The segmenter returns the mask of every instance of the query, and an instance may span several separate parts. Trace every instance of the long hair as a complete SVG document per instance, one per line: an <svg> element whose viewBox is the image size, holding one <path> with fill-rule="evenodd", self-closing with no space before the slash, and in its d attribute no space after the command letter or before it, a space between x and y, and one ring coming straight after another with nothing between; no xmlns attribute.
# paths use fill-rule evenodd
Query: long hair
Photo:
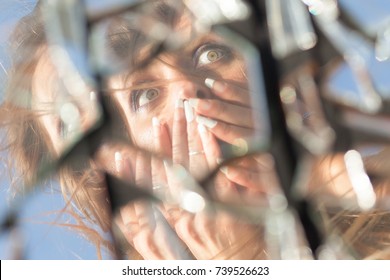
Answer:
<svg viewBox="0 0 390 280"><path fill-rule="evenodd" d="M53 157L54 150L48 137L38 120L40 114L32 109L32 79L38 63L45 53L47 45L39 1L33 12L23 18L18 22L10 39L12 55L12 67L9 72L8 81L4 100L0 108L0 124L3 132L2 149L8 152L7 162L8 170L15 170L16 174L12 174L11 183L14 195L22 195L31 191L19 186L31 186L37 173L39 166L44 162ZM75 217L78 224L77 228L88 239L97 245L98 256L101 257L100 249L105 247L112 252L112 244L102 238L101 231L106 232L111 229L110 216L110 207L104 178L90 160L86 160L76 167L71 165L65 165L60 168L58 174L63 195L66 201L66 206L59 213L69 212ZM92 226L99 225L98 229ZM79 216L81 211L83 217Z"/></svg>

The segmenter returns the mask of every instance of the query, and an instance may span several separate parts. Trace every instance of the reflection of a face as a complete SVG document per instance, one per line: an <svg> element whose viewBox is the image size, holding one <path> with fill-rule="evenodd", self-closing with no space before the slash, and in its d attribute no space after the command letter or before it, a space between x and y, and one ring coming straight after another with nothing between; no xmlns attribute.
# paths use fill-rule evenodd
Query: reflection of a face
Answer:
<svg viewBox="0 0 390 280"><path fill-rule="evenodd" d="M116 75L109 80L109 86L113 91L113 96L123 112L132 139L137 146L148 149L152 147L153 141L151 131L153 117L157 117L162 122L167 124L168 130L172 131L172 121L175 104L179 99L201 98L210 99L216 98L204 84L206 77L224 81L247 89L244 63L242 57L234 50L228 46L226 40L213 33L203 34L195 37L190 17L186 12L175 18L173 29L182 33L192 34L194 38L183 48L170 53L162 53L145 66L138 69L130 74ZM247 95L242 97L247 100Z"/></svg>
<svg viewBox="0 0 390 280"><path fill-rule="evenodd" d="M33 93L32 100L32 107L40 116L39 121L48 137L49 142L48 144L53 148L55 153L58 155L63 147L62 135L63 136L62 128L60 118L56 113L58 88L58 74L55 67L51 62L49 55L45 54L41 58L36 68L33 78L32 89Z"/></svg>
<svg viewBox="0 0 390 280"><path fill-rule="evenodd" d="M96 99L96 93L84 83L78 84L78 90L82 92L82 96L69 94L69 90L64 86L63 82L59 77L58 69L54 64L47 48L45 49L36 67L32 80L32 109L38 117L39 125L43 130L41 132L46 139L46 144L51 148L52 156L58 156L71 144L76 140L75 137L89 128L96 120L98 111L95 103Z"/></svg>

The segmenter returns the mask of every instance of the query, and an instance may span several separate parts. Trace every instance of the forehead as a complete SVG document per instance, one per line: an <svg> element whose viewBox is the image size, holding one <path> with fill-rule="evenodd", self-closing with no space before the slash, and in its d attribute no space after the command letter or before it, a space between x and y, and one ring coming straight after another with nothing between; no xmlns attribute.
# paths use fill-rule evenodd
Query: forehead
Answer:
<svg viewBox="0 0 390 280"><path fill-rule="evenodd" d="M170 1L156 1L152 7L152 14L155 18L169 26L175 30L180 30L185 29L190 27L192 22L192 15L183 3L183 1L172 0ZM201 1L203 0L198 0Z"/></svg>
<svg viewBox="0 0 390 280"><path fill-rule="evenodd" d="M180 15L183 8L182 1L175 1L177 2L171 1L162 0L160 1L154 1L154 2L151 6L152 13L156 16L155 17L164 22L168 24L175 24L175 22ZM176 2L176 7L175 5Z"/></svg>

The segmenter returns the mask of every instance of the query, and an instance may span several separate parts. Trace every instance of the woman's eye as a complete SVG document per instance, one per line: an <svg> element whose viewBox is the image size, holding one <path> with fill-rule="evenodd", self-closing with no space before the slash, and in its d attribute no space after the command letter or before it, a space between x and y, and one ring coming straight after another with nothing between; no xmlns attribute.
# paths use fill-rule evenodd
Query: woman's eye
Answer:
<svg viewBox="0 0 390 280"><path fill-rule="evenodd" d="M209 50L204 52L200 55L198 64L204 65L207 64L212 63L220 59L223 55L224 54L220 51L214 50Z"/></svg>
<svg viewBox="0 0 390 280"><path fill-rule="evenodd" d="M159 96L159 90L157 89L151 88L153 89L142 89L137 91L136 94L136 107L139 108L151 102Z"/></svg>
<svg viewBox="0 0 390 280"><path fill-rule="evenodd" d="M225 56L227 54L221 49L215 48L211 48L203 49L201 48L198 52L196 64L197 68L198 67L204 66L215 62L219 60Z"/></svg>

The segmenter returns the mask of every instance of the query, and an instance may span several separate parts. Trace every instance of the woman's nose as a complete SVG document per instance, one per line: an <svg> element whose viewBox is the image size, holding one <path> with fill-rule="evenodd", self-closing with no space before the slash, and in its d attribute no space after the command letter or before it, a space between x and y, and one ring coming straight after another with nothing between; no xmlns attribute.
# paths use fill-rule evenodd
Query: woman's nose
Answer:
<svg viewBox="0 0 390 280"><path fill-rule="evenodd" d="M207 88L199 82L198 82L194 79L195 80L191 80L187 79L189 80L185 80L174 82L172 83L170 87L170 93L176 95L175 98L185 99L196 98L207 98L208 95L210 95L209 92L208 88Z"/></svg>
<svg viewBox="0 0 390 280"><path fill-rule="evenodd" d="M173 94L175 98L185 99L194 98L210 98L211 94L210 90L205 86L204 82L204 78L199 77L199 74L192 73L192 70L186 67L180 66L178 62L174 58L170 57L165 57L159 61L159 68L156 67L155 69L159 69L161 75L169 81L169 94Z"/></svg>

